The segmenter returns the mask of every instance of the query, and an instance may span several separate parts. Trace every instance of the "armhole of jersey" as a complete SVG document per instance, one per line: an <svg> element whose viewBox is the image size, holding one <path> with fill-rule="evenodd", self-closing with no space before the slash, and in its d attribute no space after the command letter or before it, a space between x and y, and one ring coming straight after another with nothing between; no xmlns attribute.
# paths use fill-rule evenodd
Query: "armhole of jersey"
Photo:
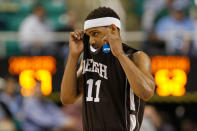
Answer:
<svg viewBox="0 0 197 131"><path fill-rule="evenodd" d="M123 50L125 45L126 47L130 48L126 51L124 49L124 53L131 59L133 58L133 54L139 51L139 50L134 49L125 44L123 44Z"/></svg>

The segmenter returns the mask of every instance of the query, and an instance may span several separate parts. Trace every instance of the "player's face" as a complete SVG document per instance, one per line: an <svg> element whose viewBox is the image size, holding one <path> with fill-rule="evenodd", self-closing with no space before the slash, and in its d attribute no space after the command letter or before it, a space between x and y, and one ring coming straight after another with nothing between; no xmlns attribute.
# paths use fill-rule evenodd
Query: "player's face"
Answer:
<svg viewBox="0 0 197 131"><path fill-rule="evenodd" d="M101 39L103 39L105 35L110 33L111 32L109 27L93 27L95 28L91 28L86 30L86 34L90 37L89 43L96 49L100 48L106 43Z"/></svg>
<svg viewBox="0 0 197 131"><path fill-rule="evenodd" d="M43 7L40 6L35 9L35 13L39 18L40 20L44 20L45 15L45 11Z"/></svg>
<svg viewBox="0 0 197 131"><path fill-rule="evenodd" d="M10 95L14 95L16 92L17 91L16 87L17 89L16 85L17 83L15 79L9 78L6 84L6 88L5 89L6 93L8 93Z"/></svg>

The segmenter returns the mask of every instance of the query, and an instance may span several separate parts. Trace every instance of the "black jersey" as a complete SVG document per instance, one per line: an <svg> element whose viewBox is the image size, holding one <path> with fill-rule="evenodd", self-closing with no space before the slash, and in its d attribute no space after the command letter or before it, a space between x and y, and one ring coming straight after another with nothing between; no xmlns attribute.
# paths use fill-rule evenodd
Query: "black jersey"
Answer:
<svg viewBox="0 0 197 131"><path fill-rule="evenodd" d="M143 118L144 108L145 102L136 96L131 89L128 81L124 71L119 62L117 58L113 56L111 52L107 54L103 53L101 49L93 53L90 50L90 46L88 43L88 39L86 35L84 41L85 45L84 49L83 68L83 94L84 92L83 99L83 127L84 131L138 131L140 127ZM130 47L123 43L123 49L125 53L131 54L138 51Z"/></svg>

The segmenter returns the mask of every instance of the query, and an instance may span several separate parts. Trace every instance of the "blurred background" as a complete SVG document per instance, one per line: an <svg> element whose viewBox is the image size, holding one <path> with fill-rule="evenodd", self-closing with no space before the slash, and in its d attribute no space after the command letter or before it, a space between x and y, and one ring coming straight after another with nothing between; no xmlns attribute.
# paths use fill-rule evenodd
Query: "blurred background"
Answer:
<svg viewBox="0 0 197 131"><path fill-rule="evenodd" d="M0 130L6 131L21 130L30 131L53 130L82 131L81 116L81 100L70 106L62 106L60 99L60 87L65 65L67 61L67 57L69 53L68 42L70 32L76 29L83 29L84 20L90 11L100 6L108 6L114 9L120 16L122 23L121 35L124 42L137 49L145 52L151 57L152 65L152 73L154 76L156 84L155 94L147 103L145 110L144 120L140 131L197 131L197 120L196 116L197 104L197 24L197 0L76 0L0 0Z"/></svg>

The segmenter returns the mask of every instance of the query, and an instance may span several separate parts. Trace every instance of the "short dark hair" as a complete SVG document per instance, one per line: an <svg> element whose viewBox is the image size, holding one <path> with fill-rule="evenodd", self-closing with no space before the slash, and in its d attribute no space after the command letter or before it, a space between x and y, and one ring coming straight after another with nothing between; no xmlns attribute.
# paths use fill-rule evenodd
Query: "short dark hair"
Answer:
<svg viewBox="0 0 197 131"><path fill-rule="evenodd" d="M45 10L45 6L44 8L43 4L39 3L37 3L33 6L32 11L33 12L34 12L38 9L42 9Z"/></svg>
<svg viewBox="0 0 197 131"><path fill-rule="evenodd" d="M89 20L98 18L107 17L112 17L116 18L120 20L120 18L114 10L108 7L100 7L96 9L95 9L89 14L85 20Z"/></svg>

